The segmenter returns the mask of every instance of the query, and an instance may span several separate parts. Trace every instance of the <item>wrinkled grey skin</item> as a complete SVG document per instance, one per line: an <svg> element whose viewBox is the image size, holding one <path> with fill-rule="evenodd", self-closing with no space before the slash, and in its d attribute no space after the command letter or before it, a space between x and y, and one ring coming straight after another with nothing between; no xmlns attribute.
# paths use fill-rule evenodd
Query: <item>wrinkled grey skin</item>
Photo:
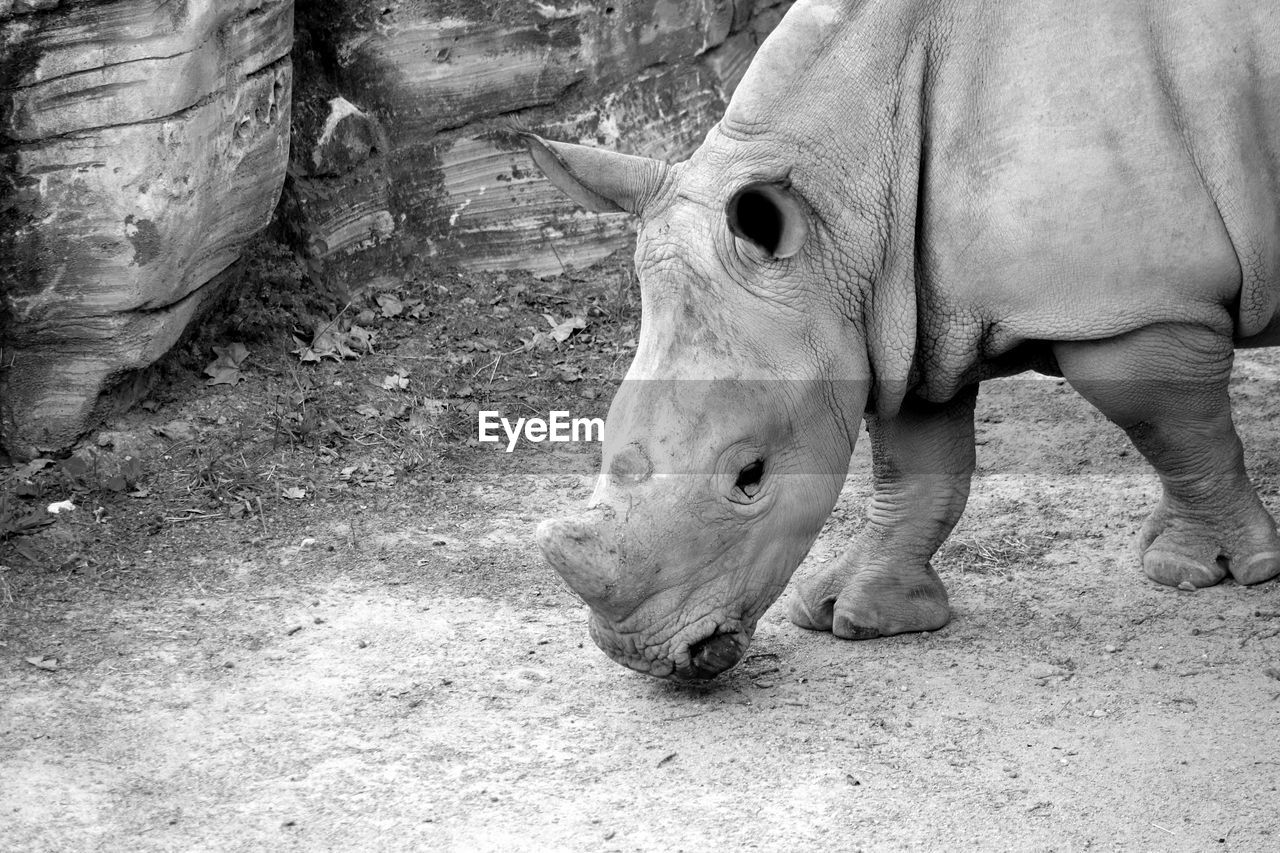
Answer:
<svg viewBox="0 0 1280 853"><path fill-rule="evenodd" d="M793 621L853 639L939 628L950 618L946 590L928 562L964 510L974 464L973 411L979 380L1031 368L1059 374L1126 432L1162 478L1164 496L1137 538L1143 569L1162 584L1202 587L1226 578L1250 585L1280 574L1280 540L1246 475L1226 393L1234 347L1280 344L1280 17L1266 0L1223 2L799 0L762 48L722 119L691 159L675 166L531 138L534 157L557 185L591 210L630 210L642 219L636 258L644 302L639 350L608 416L602 473L585 514L540 525L537 539L547 559L592 608L591 636L613 659L636 670L685 680L712 677L742 657L759 616L779 595L835 503L863 416L873 443L874 487L868 527L840 560L799 579ZM752 206L738 192L758 185Z"/></svg>

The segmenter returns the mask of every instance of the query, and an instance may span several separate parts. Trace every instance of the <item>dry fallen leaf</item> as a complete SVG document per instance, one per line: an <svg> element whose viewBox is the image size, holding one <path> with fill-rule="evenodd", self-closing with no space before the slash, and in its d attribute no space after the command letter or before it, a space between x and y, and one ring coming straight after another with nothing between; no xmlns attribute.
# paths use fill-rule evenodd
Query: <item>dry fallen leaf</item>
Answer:
<svg viewBox="0 0 1280 853"><path fill-rule="evenodd" d="M190 421L175 420L163 425L153 427L152 431L161 437L174 441L190 441L195 439L197 435L195 427Z"/></svg>
<svg viewBox="0 0 1280 853"><path fill-rule="evenodd" d="M403 302L397 297L391 294L381 294L375 299L380 308L383 317L388 318L393 318L402 313L405 307Z"/></svg>
<svg viewBox="0 0 1280 853"><path fill-rule="evenodd" d="M234 386L241 381L240 367L250 353L242 343L235 342L225 346L214 346L213 350L217 358L205 368L204 373L210 377L205 384L211 386L225 384Z"/></svg>
<svg viewBox="0 0 1280 853"><path fill-rule="evenodd" d="M45 468L53 464L53 460L44 458L37 458L18 467L12 470L4 479L9 480L26 480Z"/></svg>
<svg viewBox="0 0 1280 853"><path fill-rule="evenodd" d="M31 510L22 514L0 511L0 541L10 537L20 535L54 523L55 519L37 510Z"/></svg>
<svg viewBox="0 0 1280 853"><path fill-rule="evenodd" d="M209 386L213 386L225 384L234 386L243 380L239 370L235 368L221 367L211 366L205 369L205 374L210 377L205 383Z"/></svg>
<svg viewBox="0 0 1280 853"><path fill-rule="evenodd" d="M372 335L359 327L353 326L352 329L359 329L359 333L353 337L351 330L342 330L334 320L317 326L309 343L295 335L294 340L299 346L292 351L303 362L318 362L326 358L337 361L360 358L361 354L351 347L351 342L368 350L372 344Z"/></svg>
<svg viewBox="0 0 1280 853"><path fill-rule="evenodd" d="M585 317L579 316L574 316L562 321L556 320L552 314L543 314L544 317L552 328L550 335L555 341L563 343L576 332L586 328L587 323Z"/></svg>
<svg viewBox="0 0 1280 853"><path fill-rule="evenodd" d="M317 363L321 361L321 357L311 349L312 348L301 339L295 336L294 340L299 346L290 352L299 357L300 362L307 363Z"/></svg>
<svg viewBox="0 0 1280 853"><path fill-rule="evenodd" d="M353 324L346 333L348 345L365 353L372 352L375 333L357 324Z"/></svg>
<svg viewBox="0 0 1280 853"><path fill-rule="evenodd" d="M398 371L395 373L384 376L381 383L381 387L386 390L407 390L410 382L408 375L402 371Z"/></svg>
<svg viewBox="0 0 1280 853"><path fill-rule="evenodd" d="M550 334L540 331L535 331L533 337L529 339L522 339L525 351L536 350L544 351L554 349L555 345L555 339Z"/></svg>
<svg viewBox="0 0 1280 853"><path fill-rule="evenodd" d="M233 342L224 347L215 346L212 348L215 354L220 358L225 359L231 364L238 367L245 361L249 354L248 349L241 343L237 342Z"/></svg>
<svg viewBox="0 0 1280 853"><path fill-rule="evenodd" d="M303 500L306 496L305 490L300 487L293 486L285 488L282 492L282 497L289 500Z"/></svg>

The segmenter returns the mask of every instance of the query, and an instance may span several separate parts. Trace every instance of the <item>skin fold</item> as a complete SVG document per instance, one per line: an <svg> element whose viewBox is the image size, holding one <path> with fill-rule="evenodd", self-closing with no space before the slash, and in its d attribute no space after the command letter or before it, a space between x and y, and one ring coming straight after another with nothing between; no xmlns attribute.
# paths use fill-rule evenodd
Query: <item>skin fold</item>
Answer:
<svg viewBox="0 0 1280 853"><path fill-rule="evenodd" d="M640 348L608 415L601 478L583 515L542 523L537 537L547 559L592 608L591 636L617 662L657 676L710 678L742 657L758 618L782 591L835 503L863 416L872 440L874 488L866 529L839 560L799 579L792 619L804 627L855 639L939 628L950 616L945 588L928 563L963 512L974 467L973 414L979 381L1032 368L1060 375L1126 433L1162 479L1164 495L1137 538L1143 570L1158 583L1199 587L1225 579L1254 584L1280 575L1280 539L1246 474L1226 392L1235 347L1280 344L1280 20L1265 2L1050 0L974 3L914 0L799 1L763 45L722 119L688 161L674 165L529 137L531 152L552 181L590 210L631 212L641 218L636 257L643 302Z"/></svg>

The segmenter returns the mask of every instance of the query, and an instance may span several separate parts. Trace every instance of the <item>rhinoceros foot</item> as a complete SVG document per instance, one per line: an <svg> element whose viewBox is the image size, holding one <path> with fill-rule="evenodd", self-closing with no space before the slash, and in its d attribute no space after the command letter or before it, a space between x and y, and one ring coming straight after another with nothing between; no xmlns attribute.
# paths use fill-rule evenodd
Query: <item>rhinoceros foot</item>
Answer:
<svg viewBox="0 0 1280 853"><path fill-rule="evenodd" d="M939 577L928 564L917 566L896 565L890 566L866 565L850 552L833 564L798 579L789 617L796 625L810 630L829 631L844 639L870 639L902 633L935 630L944 626L950 619L948 595Z"/></svg>
<svg viewBox="0 0 1280 853"><path fill-rule="evenodd" d="M1249 495L1245 507L1217 514L1221 517L1241 519L1233 522L1221 522L1202 510L1181 509L1166 496L1144 524L1137 543L1144 571L1153 580L1164 585L1201 588L1219 583L1229 575L1239 584L1248 585L1259 583L1280 575L1280 541L1273 520L1255 496Z"/></svg>

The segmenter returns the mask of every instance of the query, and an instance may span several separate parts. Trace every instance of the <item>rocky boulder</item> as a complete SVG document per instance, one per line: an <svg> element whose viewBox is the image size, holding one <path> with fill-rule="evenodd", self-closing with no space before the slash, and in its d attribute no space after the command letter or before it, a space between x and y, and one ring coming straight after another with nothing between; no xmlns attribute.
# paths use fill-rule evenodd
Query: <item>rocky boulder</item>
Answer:
<svg viewBox="0 0 1280 853"><path fill-rule="evenodd" d="M408 273L427 259L472 270L530 269L545 276L588 265L633 243L629 217L582 213L546 182L513 132L518 126L559 138L674 160L690 154L722 111L757 47L791 3L776 0L307 0L205 0L0 0L0 449L18 457L65 450L93 421L106 391L126 381L170 348L201 305L219 292L247 239L267 224L285 184L278 220L311 275L353 285Z"/></svg>
<svg viewBox="0 0 1280 853"><path fill-rule="evenodd" d="M721 112L759 44L791 4L774 0L550 0L546 2L421 0L330 0L299 11L299 92L295 111L293 173L288 190L300 244L332 274L357 278L411 268L425 257L472 270L530 269L546 276L589 264L631 244L634 235L628 216L581 213L545 181L511 131L517 125L559 138L672 160L691 154ZM335 139L335 128L352 121L349 143Z"/></svg>
<svg viewBox="0 0 1280 853"><path fill-rule="evenodd" d="M164 354L234 260L245 240L268 223L283 184L288 155L293 17L292 0L0 0L0 444L16 457L65 448L84 430L102 391Z"/></svg>

